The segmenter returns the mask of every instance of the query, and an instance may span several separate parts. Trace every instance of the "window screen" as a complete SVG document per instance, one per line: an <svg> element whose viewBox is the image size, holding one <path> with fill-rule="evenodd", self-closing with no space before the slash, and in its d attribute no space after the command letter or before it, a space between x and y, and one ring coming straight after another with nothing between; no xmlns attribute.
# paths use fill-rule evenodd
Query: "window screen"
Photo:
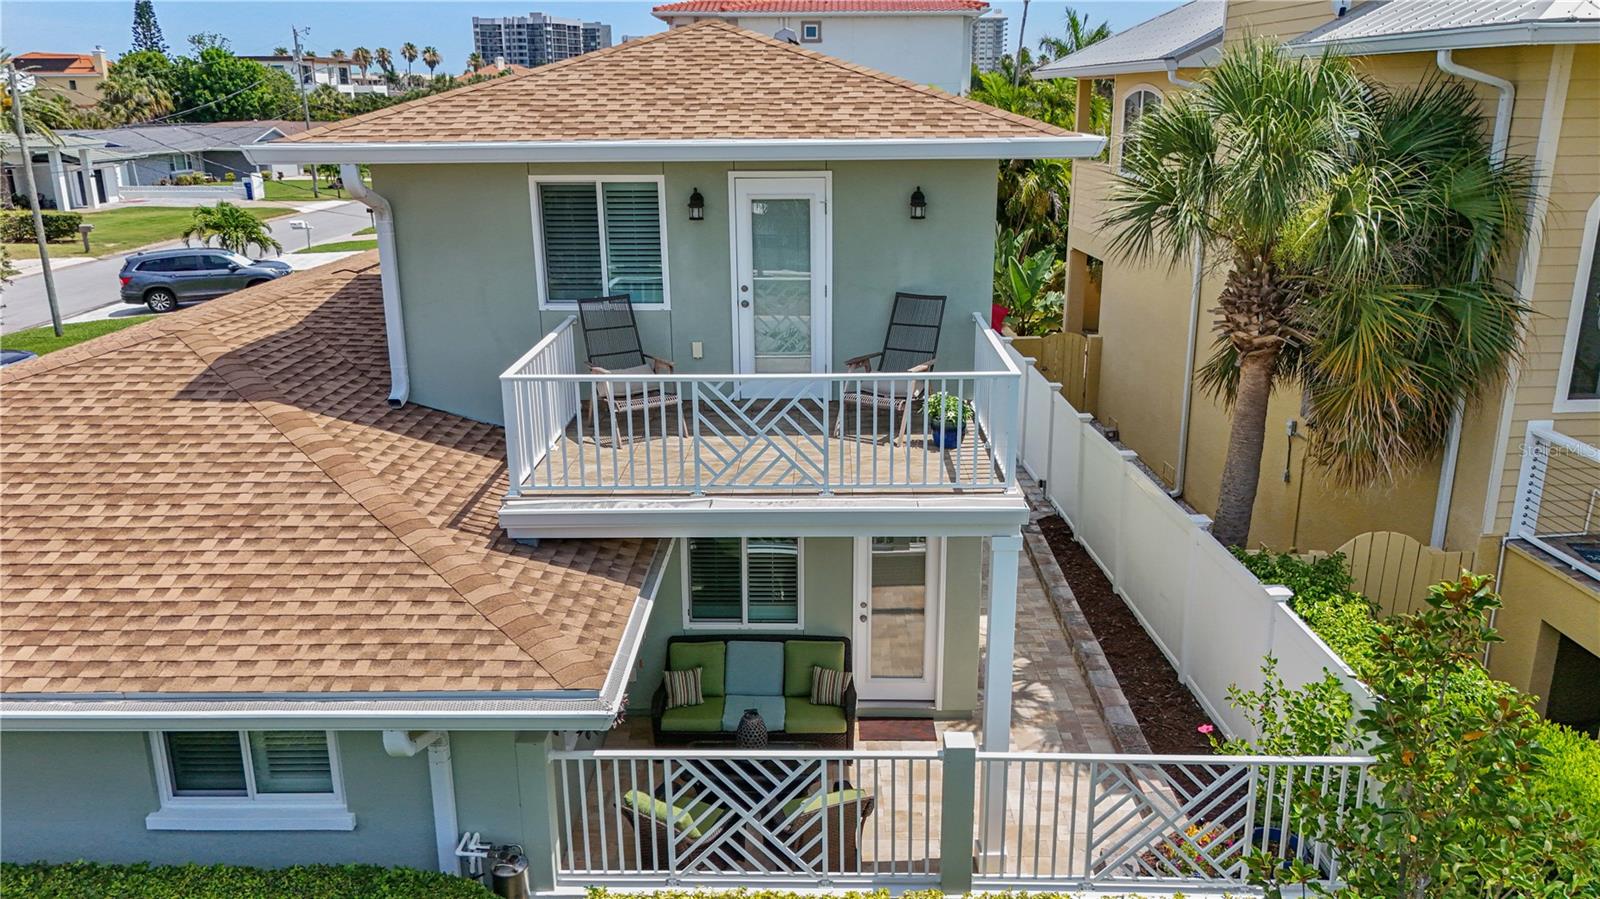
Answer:
<svg viewBox="0 0 1600 899"><path fill-rule="evenodd" d="M249 733L250 752L257 794L285 793L333 793L332 773L325 731L271 731Z"/></svg>
<svg viewBox="0 0 1600 899"><path fill-rule="evenodd" d="M790 624L799 622L800 553L798 539L791 537L752 537L748 538L690 538L688 542L689 588L689 618L697 622L722 621L755 624Z"/></svg>
<svg viewBox="0 0 1600 899"><path fill-rule="evenodd" d="M243 796L248 793L240 737L238 731L217 731L213 732L170 732L165 735L174 793L179 796Z"/></svg>
<svg viewBox="0 0 1600 899"><path fill-rule="evenodd" d="M741 621L742 615L741 538L689 538L688 545L690 619L697 621Z"/></svg>
<svg viewBox="0 0 1600 899"><path fill-rule="evenodd" d="M540 209L546 268L546 296L551 302L571 301L604 295L598 213L594 185L585 183L539 185Z"/></svg>
<svg viewBox="0 0 1600 899"><path fill-rule="evenodd" d="M603 184L607 265L607 294L628 293L635 303L660 303L664 300L660 211L657 185L653 183L609 182Z"/></svg>
<svg viewBox="0 0 1600 899"><path fill-rule="evenodd" d="M752 623L796 623L798 619L799 563L798 538L751 537L747 542L747 579L748 621Z"/></svg>
<svg viewBox="0 0 1600 899"><path fill-rule="evenodd" d="M602 181L538 184L541 236L545 267L546 302L569 302L599 296L627 293L635 304L662 304L666 299L663 258L663 238L659 186L653 182Z"/></svg>

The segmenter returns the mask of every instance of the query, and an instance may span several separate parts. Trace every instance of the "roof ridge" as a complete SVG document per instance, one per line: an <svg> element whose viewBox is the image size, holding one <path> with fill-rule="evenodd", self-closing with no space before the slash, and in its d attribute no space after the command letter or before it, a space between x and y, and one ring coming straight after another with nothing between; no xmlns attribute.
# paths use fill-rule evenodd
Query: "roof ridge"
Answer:
<svg viewBox="0 0 1600 899"><path fill-rule="evenodd" d="M574 683L546 660L566 649L560 628L547 623L525 623L531 612L516 613L523 601L477 558L463 550L456 536L431 522L408 497L375 473L338 438L323 428L310 413L280 398L268 380L247 363L231 357L235 350L207 329L197 327L178 332L175 336L233 391L379 523L477 613L561 687L571 689Z"/></svg>
<svg viewBox="0 0 1600 899"><path fill-rule="evenodd" d="M334 134L348 126L381 120L404 109L411 109L448 97L458 98L470 92L480 92L489 88L522 80L557 69L569 67L580 61L588 62L601 57L612 55L618 50L635 47L661 39L671 33L673 28L660 32L541 66L532 67L529 71L494 78L483 82L432 94L378 109L371 112L333 122L286 137L283 142L299 142L313 135Z"/></svg>

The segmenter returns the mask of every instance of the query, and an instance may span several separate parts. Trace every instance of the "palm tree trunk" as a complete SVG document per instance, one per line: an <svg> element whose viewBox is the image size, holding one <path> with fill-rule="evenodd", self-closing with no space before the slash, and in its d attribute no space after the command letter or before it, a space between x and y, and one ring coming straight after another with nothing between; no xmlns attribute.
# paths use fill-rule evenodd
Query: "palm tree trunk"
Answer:
<svg viewBox="0 0 1600 899"><path fill-rule="evenodd" d="M1270 347L1245 355L1241 360L1238 387L1231 417L1229 442L1220 486L1217 510L1212 529L1213 537L1224 546L1246 546L1250 530L1252 514L1260 477L1267 414L1278 348Z"/></svg>

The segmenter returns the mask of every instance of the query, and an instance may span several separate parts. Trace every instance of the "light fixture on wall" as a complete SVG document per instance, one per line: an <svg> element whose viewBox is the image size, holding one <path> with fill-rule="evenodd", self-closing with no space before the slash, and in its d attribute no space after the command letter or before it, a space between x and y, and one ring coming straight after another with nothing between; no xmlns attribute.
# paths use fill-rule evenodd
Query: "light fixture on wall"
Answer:
<svg viewBox="0 0 1600 899"><path fill-rule="evenodd" d="M690 221L702 221L704 218L705 206L704 197L696 187L691 194L688 203L689 215Z"/></svg>
<svg viewBox="0 0 1600 899"><path fill-rule="evenodd" d="M927 206L927 201L925 196L919 185L910 196L910 218L914 220L922 220L926 218Z"/></svg>

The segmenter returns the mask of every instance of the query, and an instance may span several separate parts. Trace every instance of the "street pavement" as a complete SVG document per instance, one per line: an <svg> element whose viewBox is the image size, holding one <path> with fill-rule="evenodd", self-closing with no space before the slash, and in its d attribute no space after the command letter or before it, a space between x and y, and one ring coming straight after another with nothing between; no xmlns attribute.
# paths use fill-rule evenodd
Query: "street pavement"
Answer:
<svg viewBox="0 0 1600 899"><path fill-rule="evenodd" d="M61 314L64 321L120 302L118 275L126 254L118 254L53 270ZM309 211L275 219L268 223L272 236L283 244L286 252L306 246L306 232L290 230L289 221L304 220L312 225L311 243L341 240L372 224L368 210L361 203L347 202L324 208L321 203ZM0 290L0 334L48 324L50 317L42 274L22 274ZM179 246L183 242L175 240L157 246ZM137 314L142 307L127 306Z"/></svg>

